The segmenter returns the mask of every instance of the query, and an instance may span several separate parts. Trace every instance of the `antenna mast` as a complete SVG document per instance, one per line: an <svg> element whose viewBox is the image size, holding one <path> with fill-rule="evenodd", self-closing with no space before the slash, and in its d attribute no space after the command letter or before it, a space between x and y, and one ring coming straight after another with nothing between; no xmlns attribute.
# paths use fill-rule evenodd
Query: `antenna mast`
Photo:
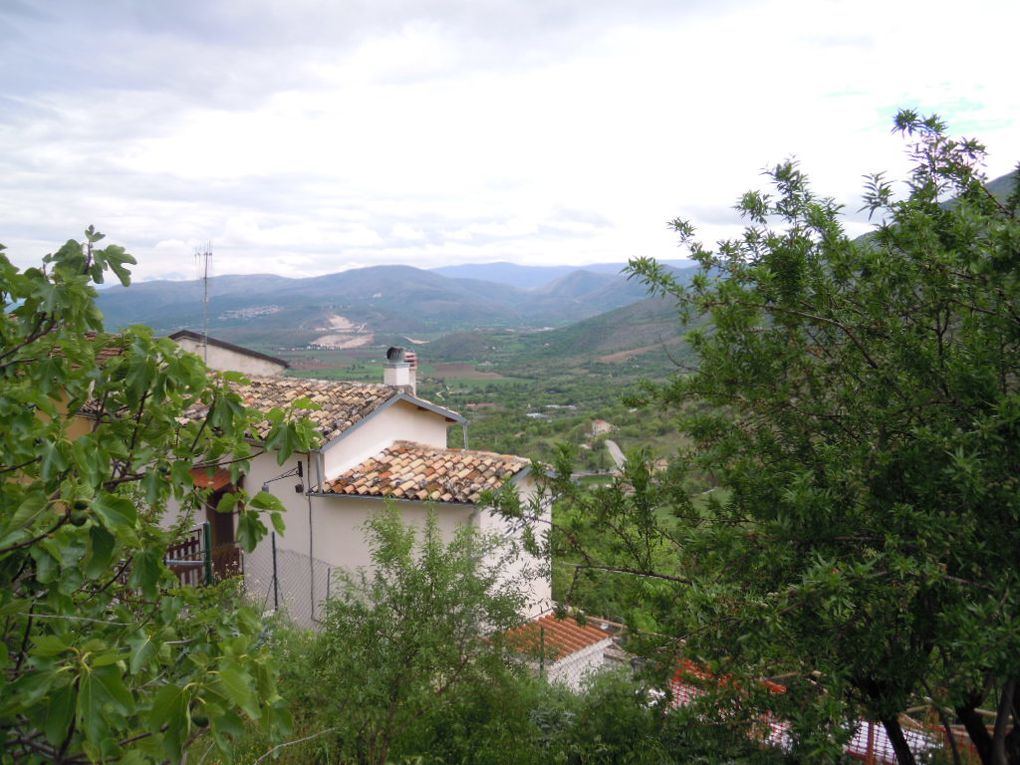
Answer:
<svg viewBox="0 0 1020 765"><path fill-rule="evenodd" d="M200 251L196 247L195 257L202 270L203 290L203 357L205 362L208 363L208 313L209 297L208 290L209 268L209 263L212 256L211 246L211 242L208 242L204 251Z"/></svg>

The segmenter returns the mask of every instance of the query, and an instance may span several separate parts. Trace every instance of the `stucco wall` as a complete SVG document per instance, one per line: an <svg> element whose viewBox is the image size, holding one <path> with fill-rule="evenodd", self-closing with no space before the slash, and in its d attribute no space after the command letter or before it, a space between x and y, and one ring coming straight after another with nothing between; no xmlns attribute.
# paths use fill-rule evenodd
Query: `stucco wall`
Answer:
<svg viewBox="0 0 1020 765"><path fill-rule="evenodd" d="M571 654L556 662L547 669L547 677L550 682L560 683L570 688L576 692L582 690L586 678L603 668L605 664L605 651L611 647L613 643L608 636L606 640Z"/></svg>
<svg viewBox="0 0 1020 765"><path fill-rule="evenodd" d="M305 474L304 478L291 477L270 483L270 491L281 500L285 507L284 519L288 525L295 521L299 523L302 511L307 516L307 500L305 494L294 492L294 486L301 481L304 491L310 488L308 471L309 455L304 453L295 453L282 466L277 464L275 453L266 453L254 458L251 462L251 469L242 478L243 486L250 495L257 494L264 483L296 467L298 461L302 461ZM172 499L168 504L168 509L159 522L162 527L169 528L177 522L180 512L176 502ZM205 517L195 517L195 523L201 523ZM266 525L271 526L267 518Z"/></svg>
<svg viewBox="0 0 1020 765"><path fill-rule="evenodd" d="M511 564L506 571L508 577L518 577L525 576L529 582L529 587L526 593L526 606L525 617L530 618L536 617L552 608L551 574L549 561L531 556L522 550L520 554ZM520 527L486 510L478 512L478 527L485 533L494 533L503 538L512 539L520 546L522 540ZM533 499L536 489L536 484L530 476L524 476L514 483L524 507ZM541 539L548 527L551 516L550 510L546 506L543 510L542 518L534 527L535 534Z"/></svg>
<svg viewBox="0 0 1020 765"><path fill-rule="evenodd" d="M366 540L366 522L385 508L385 501L374 499L313 496L311 547L312 556L328 563L333 567L351 569L371 565L371 555ZM473 506L441 504L432 505L443 541L451 541L458 528L471 523ZM423 503L411 502L398 502L394 505L399 509L405 523L420 528L424 528L430 507ZM305 533L303 550L308 550L307 524L302 529ZM288 530L286 546L293 544Z"/></svg>
<svg viewBox="0 0 1020 765"><path fill-rule="evenodd" d="M445 418L433 412L420 409L407 401L400 401L375 414L345 434L336 442L323 450L324 478L330 479L384 450L398 440L406 440L441 448L446 448L448 423Z"/></svg>
<svg viewBox="0 0 1020 765"><path fill-rule="evenodd" d="M370 518L384 509L384 501L364 498L344 498L320 495L287 497L283 492L273 491L289 507L285 514L286 532L276 539L278 588L273 588L272 536L268 536L253 553L245 556L245 574L248 591L255 601L270 605L278 596L280 604L297 623L307 627L317 626L325 611L325 602L331 590L336 592L344 573L353 573L360 567L370 568L372 562L365 527ZM434 509L443 541L450 541L459 527L471 522L473 506L440 505ZM397 502L405 523L421 527L426 523L429 508L421 503Z"/></svg>
<svg viewBox="0 0 1020 765"><path fill-rule="evenodd" d="M315 495L308 497L292 493L292 479L271 484L273 493L287 506L285 534L277 538L277 549L311 557L315 562L336 569L353 570L371 565L371 554L366 541L366 522L385 507L384 501L377 499ZM435 514L443 540L449 542L461 526L472 523L482 531L506 536L519 533L501 518L467 505L437 503L395 502L406 524L424 527L430 508ZM551 582L547 563L522 553L507 569L508 578L530 573L525 616L531 618L549 610L551 606ZM270 477L292 467L292 461L280 468L261 457L252 466L248 485L251 491L257 490L263 475ZM534 490L534 482L526 478L518 483L525 502ZM265 550L259 550L251 559L269 560ZM320 586L316 599L325 596ZM291 611L297 611L300 604L292 604ZM263 579L266 574L252 571ZM262 546L271 544L267 537Z"/></svg>
<svg viewBox="0 0 1020 765"><path fill-rule="evenodd" d="M210 342L208 346L208 357L206 363L210 368L220 371L234 371L250 375L272 376L281 374L287 368L281 364L216 346ZM187 338L180 338L175 341L185 350L200 356L204 357L204 347L202 342Z"/></svg>
<svg viewBox="0 0 1020 765"><path fill-rule="evenodd" d="M290 540L296 540L297 536L303 533L307 551L307 533L308 499L305 493L310 489L315 476L309 477L309 455L305 453L295 453L282 465L278 464L275 453L265 453L251 460L251 468L244 479L244 485L247 491L253 495L259 492L263 483L269 482L269 492L279 499L285 507L283 518L287 528L286 535ZM272 481L276 477L297 467L298 460L302 462L303 478L293 477ZM299 482L304 490L300 493L295 491L295 487Z"/></svg>

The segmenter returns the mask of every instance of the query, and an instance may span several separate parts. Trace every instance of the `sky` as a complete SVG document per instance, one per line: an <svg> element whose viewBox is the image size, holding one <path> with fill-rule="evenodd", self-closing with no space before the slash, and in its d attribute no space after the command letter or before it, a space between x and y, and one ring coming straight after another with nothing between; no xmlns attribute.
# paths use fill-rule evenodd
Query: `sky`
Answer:
<svg viewBox="0 0 1020 765"><path fill-rule="evenodd" d="M691 220L706 244L738 233L741 222L732 205L748 189L765 187L762 169L795 156L818 192L845 204L850 231L867 229L859 209L863 174L878 171L903 179L908 167L903 139L890 133L893 115L904 106L943 116L953 134L979 138L989 149L988 176L1006 174L1020 159L1020 95L1012 56L1020 4L1014 1L788 0L172 0L0 0L0 239L14 263L27 267L92 224L137 257L136 279L197 277L196 250L212 249L211 273L260 273L307 276L395 262L420 267L499 261L550 265L624 261L633 256L684 257L665 222L678 216Z"/></svg>

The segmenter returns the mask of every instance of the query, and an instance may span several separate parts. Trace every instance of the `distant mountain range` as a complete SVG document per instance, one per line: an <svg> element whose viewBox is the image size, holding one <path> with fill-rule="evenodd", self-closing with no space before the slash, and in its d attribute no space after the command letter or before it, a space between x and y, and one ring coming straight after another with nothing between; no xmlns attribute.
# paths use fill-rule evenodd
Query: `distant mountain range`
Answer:
<svg viewBox="0 0 1020 765"><path fill-rule="evenodd" d="M530 266L504 262L480 264L467 264L439 267L430 270L448 277L474 279L499 283L526 290L544 287L579 270L601 274L621 275L626 263L603 263L580 266ZM691 260L662 260L661 263L678 269L685 269L695 265Z"/></svg>
<svg viewBox="0 0 1020 765"><path fill-rule="evenodd" d="M509 339L495 332L477 331L451 334L428 345L425 351L428 357L451 361L490 360L499 368L501 364L508 369L530 363L540 366L555 360L619 363L640 357L645 359L657 357L669 365L689 360L690 351L685 342L675 300L667 297L647 298L630 303L548 331L525 333ZM1000 202L1005 202L1020 174L1013 172L986 183L987 190ZM665 261L675 268L681 282L693 273L691 261ZM575 277L570 284L558 288L562 293L584 284L585 278ZM596 271L599 267L585 266L587 271Z"/></svg>
<svg viewBox="0 0 1020 765"><path fill-rule="evenodd" d="M209 332L223 339L264 348L300 347L312 343L334 347L354 347L373 343L375 334L435 337L454 331L487 328L530 329L566 325L646 298L645 286L620 274L625 264L600 264L583 268L518 266L506 262L426 270L403 266L378 266L298 279L263 274L212 277L209 281ZM98 302L110 330L141 322L164 334L183 328L200 330L203 324L202 281L150 281L101 291ZM678 262L693 270L692 263Z"/></svg>
<svg viewBox="0 0 1020 765"><path fill-rule="evenodd" d="M535 359L582 353L592 358L661 347L665 337L675 337L675 318L669 301L648 300L644 284L621 275L625 263L602 263L583 266L529 266L499 262L448 266L427 270L404 266L379 266L299 279L270 275L219 276L209 279L209 332L216 337L267 351L316 345L334 348L353 348L395 342L433 341L428 355L448 359L480 359L511 342L499 332L521 330L509 345ZM100 291L98 303L111 330L142 322L165 334L181 329L201 330L203 323L202 282L196 281L149 281ZM1000 201L1006 198L1017 175L1012 173L987 183L988 189ZM689 260L663 261L683 280L697 269Z"/></svg>

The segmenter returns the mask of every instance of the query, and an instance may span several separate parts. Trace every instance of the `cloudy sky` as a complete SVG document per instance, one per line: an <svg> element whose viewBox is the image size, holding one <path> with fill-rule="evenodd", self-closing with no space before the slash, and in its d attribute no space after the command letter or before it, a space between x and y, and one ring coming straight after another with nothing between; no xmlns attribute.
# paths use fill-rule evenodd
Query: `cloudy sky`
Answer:
<svg viewBox="0 0 1020 765"><path fill-rule="evenodd" d="M619 261L635 255L680 256L665 221L679 215L695 221L704 240L713 241L737 230L732 205L742 190L761 184L760 169L795 154L820 190L856 210L862 173L884 169L901 178L905 167L902 141L888 132L894 112L907 106L943 115L954 133L980 137L990 149L989 176L1007 173L1020 157L1020 94L1012 61L1020 4L1007 0L961 2L874 0L330 0L0 0L0 238L18 265L28 265L91 222L139 257L138 278L194 278L196 247L212 242L214 274L269 272L298 276L390 262L422 266L502 260L539 264Z"/></svg>

